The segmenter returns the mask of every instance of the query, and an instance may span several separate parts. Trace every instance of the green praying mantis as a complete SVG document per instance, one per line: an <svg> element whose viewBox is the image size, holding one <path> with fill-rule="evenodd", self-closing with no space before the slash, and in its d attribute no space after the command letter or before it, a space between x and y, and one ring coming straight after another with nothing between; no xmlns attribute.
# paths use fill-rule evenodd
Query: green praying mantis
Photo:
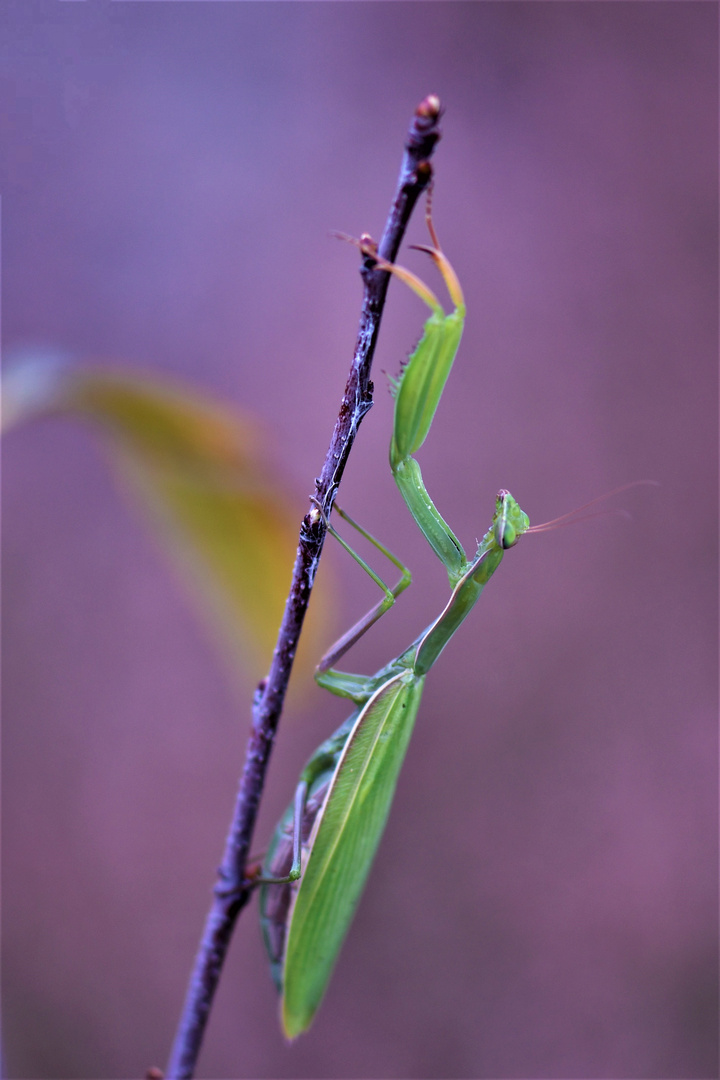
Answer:
<svg viewBox="0 0 720 1080"><path fill-rule="evenodd" d="M428 208L427 221L433 246L419 248L431 256L442 276L455 309L447 315L432 291L410 271L377 258L377 265L404 281L431 309L422 337L391 389L396 400L389 462L396 482L412 516L447 571L452 594L440 615L398 656L371 677L336 671L334 665L410 584L409 570L388 550L336 506L337 512L402 572L397 584L390 589L359 555L328 525L329 530L383 591L383 597L322 659L316 671L317 684L354 703L355 709L341 727L316 750L301 773L293 801L277 827L259 875L261 924L275 982L281 995L281 1019L284 1032L291 1039L308 1029L324 994L366 880L385 825L422 696L426 675L476 603L504 555L529 528L529 520L508 491L499 491L491 525L471 559L432 502L413 454L424 444L461 340L466 306L457 276L440 248ZM365 255L377 255L365 236L358 244Z"/></svg>

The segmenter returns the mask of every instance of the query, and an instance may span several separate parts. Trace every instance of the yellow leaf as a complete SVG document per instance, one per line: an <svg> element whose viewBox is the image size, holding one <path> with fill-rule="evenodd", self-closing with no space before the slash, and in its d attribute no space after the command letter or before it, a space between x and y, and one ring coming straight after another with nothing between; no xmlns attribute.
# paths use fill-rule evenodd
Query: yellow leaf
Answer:
<svg viewBox="0 0 720 1080"><path fill-rule="evenodd" d="M220 635L222 646L234 669L240 664L254 680L267 672L288 590L303 507L292 503L267 465L259 426L239 412L165 378L132 372L35 362L12 375L4 392L4 410L10 424L47 411L69 413L94 420L129 491L139 500L173 562L178 567ZM298 660L307 669L319 653L319 615L325 605L316 596Z"/></svg>

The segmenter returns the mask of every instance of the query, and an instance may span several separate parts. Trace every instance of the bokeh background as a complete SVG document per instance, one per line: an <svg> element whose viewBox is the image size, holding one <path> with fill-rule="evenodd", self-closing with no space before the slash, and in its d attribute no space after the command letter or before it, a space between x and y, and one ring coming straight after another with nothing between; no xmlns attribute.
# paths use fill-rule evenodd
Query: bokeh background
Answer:
<svg viewBox="0 0 720 1080"><path fill-rule="evenodd" d="M2 249L5 348L46 347L183 377L264 420L276 463L303 511L328 443L353 349L361 293L355 252L327 237L330 230L381 233L412 109L430 91L447 107L436 161L436 227L465 287L470 315L455 371L421 460L429 490L468 548L487 529L497 488L507 486L537 523L633 479L657 480L611 501L631 511L523 541L508 557L472 619L432 672L387 832L327 998L309 1035L284 1045L253 907L241 919L200 1060L201 1077L717 1077L717 451L717 6L704 3L146 3L9 0L2 7ZM252 678L234 684L163 554L120 493L92 431L56 418L12 431L4 447L3 967L8 1077L137 1077L168 1052L231 811L249 718ZM361 427L340 502L413 566L415 586L354 652L351 667L369 672L397 653L444 604L448 584L393 488L386 462L392 408L385 381L418 337L425 314L417 300L393 283L375 366L376 405ZM262 849L309 752L344 717L344 704L311 687L284 718L256 842ZM325 549L338 588L338 632L375 600L370 583L336 551ZM417 252L402 259L428 277L432 270ZM408 240L426 238L417 212Z"/></svg>

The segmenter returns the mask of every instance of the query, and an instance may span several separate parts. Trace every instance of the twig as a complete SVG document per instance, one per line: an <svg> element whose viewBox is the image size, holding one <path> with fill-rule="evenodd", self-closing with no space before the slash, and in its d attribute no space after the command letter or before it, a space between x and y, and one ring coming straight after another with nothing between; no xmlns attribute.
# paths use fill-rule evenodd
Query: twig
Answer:
<svg viewBox="0 0 720 1080"><path fill-rule="evenodd" d="M238 914L248 901L251 889L245 879L245 867L267 767L302 626L325 537L326 525L352 444L363 417L372 406L372 385L369 375L390 275L376 268L373 256L365 253L361 273L364 283L364 295L354 356L343 399L321 475L316 480L315 500L323 510L311 509L302 521L291 587L268 676L257 688L253 705L252 724L238 796L213 899L200 944L167 1071L168 1080L192 1078L217 983ZM439 138L440 101L431 94L420 103L411 122L397 188L378 251L380 257L390 262L394 261L415 203L431 178L429 159Z"/></svg>

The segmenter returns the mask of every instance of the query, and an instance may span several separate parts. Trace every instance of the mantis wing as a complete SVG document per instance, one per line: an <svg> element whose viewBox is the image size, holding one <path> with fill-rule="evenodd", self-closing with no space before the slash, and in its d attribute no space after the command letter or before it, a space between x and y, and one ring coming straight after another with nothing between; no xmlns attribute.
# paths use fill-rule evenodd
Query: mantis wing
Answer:
<svg viewBox="0 0 720 1080"><path fill-rule="evenodd" d="M320 1003L364 885L386 821L420 701L424 679L406 670L383 684L363 708L349 736L332 779L324 807L316 819L309 844L310 852L295 898L288 929L283 976L282 1022L286 1036L293 1038L308 1028Z"/></svg>

